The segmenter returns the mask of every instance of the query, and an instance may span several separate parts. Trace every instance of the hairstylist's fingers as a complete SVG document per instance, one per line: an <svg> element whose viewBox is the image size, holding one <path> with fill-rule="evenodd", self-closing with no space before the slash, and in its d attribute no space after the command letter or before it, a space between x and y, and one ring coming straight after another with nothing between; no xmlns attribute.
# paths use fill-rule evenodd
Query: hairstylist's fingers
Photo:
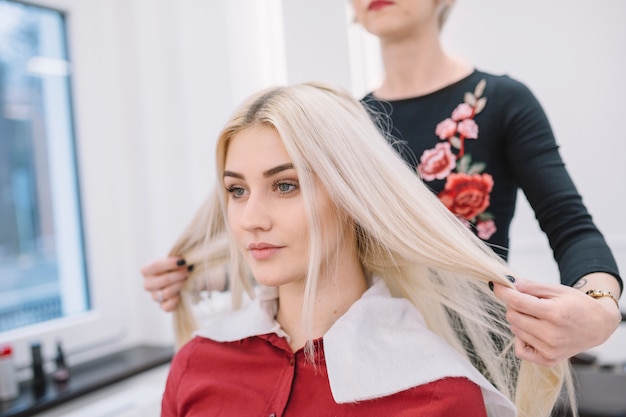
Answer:
<svg viewBox="0 0 626 417"><path fill-rule="evenodd" d="M509 308L507 309L506 318L510 325L510 329L517 339L523 340L525 344L533 347L534 351L542 357L542 364L549 362L553 365L560 360L566 359L577 352L572 350L573 346L568 346L570 341L563 329L551 322L534 317Z"/></svg>
<svg viewBox="0 0 626 417"><path fill-rule="evenodd" d="M161 307L165 312L171 312L175 310L178 305L180 298L181 297L177 294L159 304Z"/></svg>
<svg viewBox="0 0 626 417"><path fill-rule="evenodd" d="M540 325L530 328L530 331L511 325L511 329L516 338L524 342L525 351L528 351L529 346L535 350L532 353L541 357L540 363L551 367L560 361L565 360L580 351L574 346L572 346L567 336L556 331L555 334L547 333ZM533 360L528 357L523 359ZM534 356L535 360L538 357Z"/></svg>
<svg viewBox="0 0 626 417"><path fill-rule="evenodd" d="M180 297L180 292L182 288L183 284L181 283L177 283L161 289L155 291L151 291L151 296L153 300L160 304L161 308L166 312L173 311L177 307Z"/></svg>
<svg viewBox="0 0 626 417"><path fill-rule="evenodd" d="M549 361L565 359L578 352L579 345L575 342L576 324L571 318L569 303L560 296L549 299L540 299L532 300L533 296L521 294L521 301L507 304L506 318L511 326L511 330L515 335L534 347L541 355ZM505 299L509 294L504 294ZM538 303L542 304L537 307Z"/></svg>
<svg viewBox="0 0 626 417"><path fill-rule="evenodd" d="M538 298L552 298L557 297L563 293L566 289L571 289L571 287L565 286L559 283L545 283L529 280L518 279L514 285L519 292L534 296Z"/></svg>
<svg viewBox="0 0 626 417"><path fill-rule="evenodd" d="M155 296L152 297L158 302L162 303L166 301L175 297L178 297L183 286L183 282L179 282L167 286L160 289L154 292Z"/></svg>
<svg viewBox="0 0 626 417"><path fill-rule="evenodd" d="M522 313L516 310L511 308L507 308L506 315L506 319L512 328L519 329L527 333L529 329L531 329L542 331L548 330L541 328L544 323L542 320L536 318L536 317ZM514 332L516 335L518 334Z"/></svg>
<svg viewBox="0 0 626 417"><path fill-rule="evenodd" d="M152 276L144 277L143 286L145 290L151 292L161 290L173 284L184 280L189 272L180 270L182 271L167 272L157 276Z"/></svg>
<svg viewBox="0 0 626 417"><path fill-rule="evenodd" d="M559 361L552 360L544 357L541 353L530 344L520 338L516 337L514 343L516 356L521 359L525 360L545 366L550 367L555 366Z"/></svg>
<svg viewBox="0 0 626 417"><path fill-rule="evenodd" d="M494 292L495 296L505 303L508 309L512 309L531 316L538 317L544 317L550 313L551 305L550 301L552 296L545 296L545 298L525 293L519 290L517 281L516 283L516 288L514 289L495 283L494 284ZM526 284L520 284L523 288L527 288Z"/></svg>
<svg viewBox="0 0 626 417"><path fill-rule="evenodd" d="M174 284L178 284L184 282L189 275L189 271L187 267L182 266L175 270L164 272L158 275L150 275L144 276L144 280L143 285L144 289L148 291L155 291L169 286Z"/></svg>
<svg viewBox="0 0 626 417"><path fill-rule="evenodd" d="M593 299L581 291L563 285L541 284L534 286L525 286L521 289L538 295L528 294L495 284L494 291L495 295L507 304L506 317L515 336L535 349L534 354L519 346L517 352L526 352L522 358L549 365L568 358L578 353L594 347L606 341L616 329L620 314L611 299Z"/></svg>
<svg viewBox="0 0 626 417"><path fill-rule="evenodd" d="M141 274L145 277L153 276L157 276L169 271L177 270L182 268L186 263L184 259L180 257L167 257L155 260L145 265L141 269Z"/></svg>

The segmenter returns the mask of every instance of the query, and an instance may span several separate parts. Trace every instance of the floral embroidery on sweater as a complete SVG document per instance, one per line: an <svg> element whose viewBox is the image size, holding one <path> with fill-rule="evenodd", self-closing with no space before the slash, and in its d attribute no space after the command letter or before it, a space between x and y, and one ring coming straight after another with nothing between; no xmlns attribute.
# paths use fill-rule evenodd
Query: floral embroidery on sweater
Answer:
<svg viewBox="0 0 626 417"><path fill-rule="evenodd" d="M466 92L464 96L464 102L458 105L452 112L451 116L442 121L436 126L435 133L442 141L433 148L423 151L417 170L423 181L446 180L444 188L437 196L447 208L471 226L475 227L478 236L484 240L488 239L497 231L493 215L486 211L490 203L490 196L494 183L493 178L489 173L482 173L486 167L485 163L472 161L471 155L465 153L465 141L478 139L480 129L473 118L484 109L487 103L487 98L482 96L487 82L483 79L477 85L474 92Z"/></svg>

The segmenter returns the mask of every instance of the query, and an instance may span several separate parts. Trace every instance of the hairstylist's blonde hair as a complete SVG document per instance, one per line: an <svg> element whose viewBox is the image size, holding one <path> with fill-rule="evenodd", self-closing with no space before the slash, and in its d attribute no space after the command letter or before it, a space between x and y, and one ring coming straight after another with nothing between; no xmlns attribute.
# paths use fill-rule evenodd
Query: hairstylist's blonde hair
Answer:
<svg viewBox="0 0 626 417"><path fill-rule="evenodd" d="M516 359L512 347L513 337L505 320L503 306L488 289L488 281L511 285L504 275L513 273L502 260L444 207L385 140L362 105L348 93L316 83L306 83L293 86L273 88L253 96L240 107L220 134L217 145L217 179L222 179L229 141L240 132L252 126L271 126L279 134L297 172L309 217L310 251L303 310L309 326L313 312L313 303L320 269L328 266L321 265L323 227L316 215L315 183L321 184L337 208L336 212L343 224L353 224L360 260L366 273L383 278L393 295L410 300L425 318L428 327L473 362L490 381L517 405L520 417L549 416L565 378L570 378L567 363L549 368ZM239 252L233 245L230 249L230 276L234 305L239 305L244 291L253 294L247 269ZM223 212L218 213L213 199L211 214L215 219L202 218L195 226L211 225L209 241L223 235L227 200L226 189L218 193ZM216 255L224 246L217 245L202 255L208 259L225 259Z"/></svg>

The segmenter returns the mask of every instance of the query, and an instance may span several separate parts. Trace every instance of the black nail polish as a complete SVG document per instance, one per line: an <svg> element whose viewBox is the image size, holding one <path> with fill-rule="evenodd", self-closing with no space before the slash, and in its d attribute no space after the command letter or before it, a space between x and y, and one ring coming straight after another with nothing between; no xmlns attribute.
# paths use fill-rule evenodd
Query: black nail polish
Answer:
<svg viewBox="0 0 626 417"><path fill-rule="evenodd" d="M491 281L488 282L489 289L493 292L494 290L494 283Z"/></svg>
<svg viewBox="0 0 626 417"><path fill-rule="evenodd" d="M185 265L186 262L185 259L179 259L176 264L178 265L176 266L181 266Z"/></svg>
<svg viewBox="0 0 626 417"><path fill-rule="evenodd" d="M505 276L511 283L515 283L515 281L516 281L514 277L510 275L505 275Z"/></svg>
<svg viewBox="0 0 626 417"><path fill-rule="evenodd" d="M191 272L194 270L194 265L192 264L193 265L189 265L187 268L188 271Z"/></svg>

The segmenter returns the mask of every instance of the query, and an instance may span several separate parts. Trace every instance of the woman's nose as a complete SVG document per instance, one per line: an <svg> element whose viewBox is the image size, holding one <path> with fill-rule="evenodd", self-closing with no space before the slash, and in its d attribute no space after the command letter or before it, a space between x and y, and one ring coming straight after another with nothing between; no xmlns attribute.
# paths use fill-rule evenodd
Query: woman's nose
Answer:
<svg viewBox="0 0 626 417"><path fill-rule="evenodd" d="M251 193L247 200L240 219L240 226L245 230L268 230L272 226L271 214L267 202L262 194L258 193Z"/></svg>

